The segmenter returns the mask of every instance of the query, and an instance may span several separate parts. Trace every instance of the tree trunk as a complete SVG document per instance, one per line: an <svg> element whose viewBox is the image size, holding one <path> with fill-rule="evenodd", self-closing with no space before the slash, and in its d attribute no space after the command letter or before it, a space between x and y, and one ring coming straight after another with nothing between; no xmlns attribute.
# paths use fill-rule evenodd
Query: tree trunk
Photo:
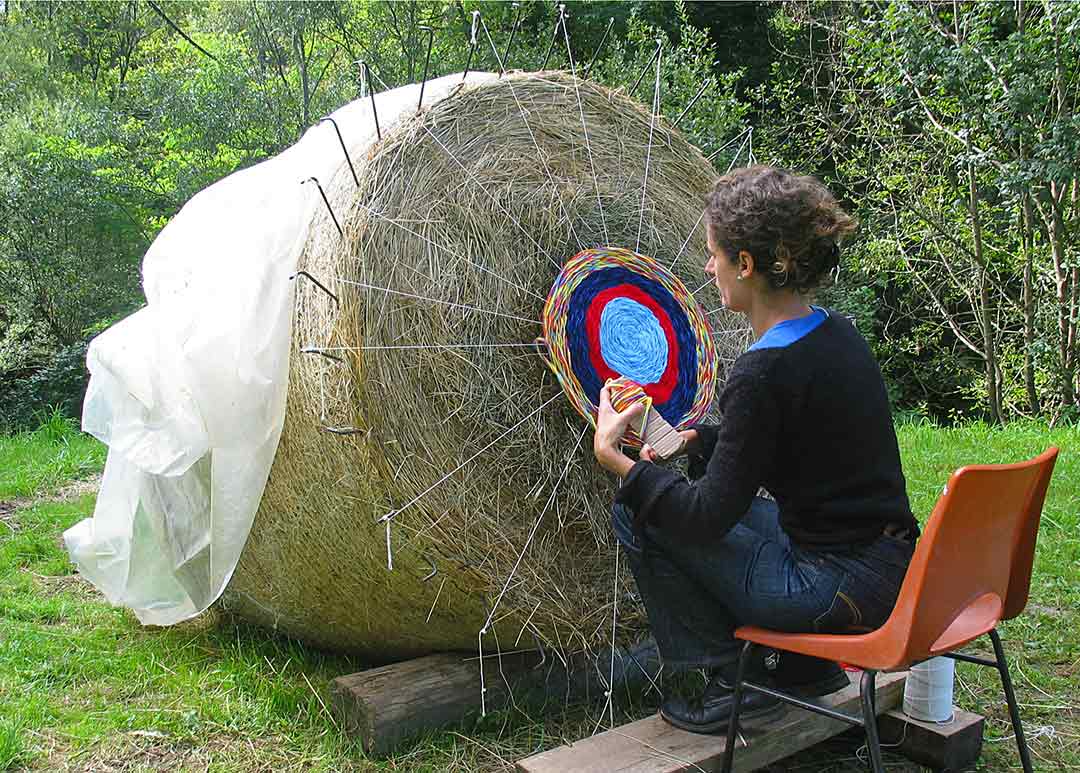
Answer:
<svg viewBox="0 0 1080 773"><path fill-rule="evenodd" d="M1036 311L1033 290L1033 263L1034 231L1030 192L1025 190L1022 200L1022 241L1024 256L1024 263L1022 281L1022 303L1024 319L1024 377L1029 409L1034 416L1040 414L1040 404L1035 383L1034 366L1034 349L1036 337L1035 328L1035 315Z"/></svg>
<svg viewBox="0 0 1080 773"><path fill-rule="evenodd" d="M301 84L301 124L297 135L301 137L310 124L310 82L304 43L302 32L297 30L293 34L293 43Z"/></svg>
<svg viewBox="0 0 1080 773"><path fill-rule="evenodd" d="M1036 416L1040 413L1040 404L1035 383L1034 366L1035 326L1035 303L1033 293L1033 269L1034 231L1030 187L1030 183L1026 183L1022 197L1022 246L1024 258L1022 281L1022 303L1024 319L1024 379L1029 411ZM1017 0L1016 6L1017 26L1019 35L1022 39L1025 31L1025 20L1023 0ZM1022 134L1019 140L1019 158L1021 166L1025 166L1027 158L1027 146Z"/></svg>
<svg viewBox="0 0 1080 773"><path fill-rule="evenodd" d="M980 318L985 364L985 373L990 413L993 422L999 424L1003 423L1003 418L998 377L999 371L991 316L988 269L983 247L981 223L979 212L974 164L969 161L968 165L969 187L969 207L972 220L973 246L977 264ZM972 153L970 131L967 138L968 153Z"/></svg>

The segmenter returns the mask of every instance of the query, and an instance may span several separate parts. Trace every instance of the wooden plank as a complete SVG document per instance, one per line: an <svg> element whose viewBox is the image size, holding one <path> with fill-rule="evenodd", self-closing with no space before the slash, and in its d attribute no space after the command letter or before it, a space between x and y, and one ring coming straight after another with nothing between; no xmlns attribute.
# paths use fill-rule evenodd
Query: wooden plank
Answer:
<svg viewBox="0 0 1080 773"><path fill-rule="evenodd" d="M912 760L936 770L945 771L959 771L975 763L981 753L985 720L983 716L954 707L953 720L947 723L927 722L911 718L898 709L888 710L879 718L879 730L882 743L892 746L892 751L897 751Z"/></svg>
<svg viewBox="0 0 1080 773"><path fill-rule="evenodd" d="M392 664L332 679L330 687L331 708L349 735L359 740L366 752L373 754L389 754L401 741L425 731L460 722L467 716L481 711L481 685L478 659L463 654L443 653ZM530 666L536 664L517 656L503 658L502 666L494 659L485 663L485 702L489 710L504 706L509 693L505 683L521 681Z"/></svg>
<svg viewBox="0 0 1080 773"><path fill-rule="evenodd" d="M421 733L456 724L481 711L481 680L479 659L466 653L443 653L380 667L332 679L330 684L331 710L348 734L359 741L368 754L380 755L392 752L405 741ZM519 704L537 704L547 700L560 703L604 694L593 662L572 663L569 671L555 658L534 651L484 658L484 701L487 711L503 708L512 700ZM615 674L615 685L632 691L648 678L654 678L661 667L654 643L646 642L624 653Z"/></svg>
<svg viewBox="0 0 1080 773"><path fill-rule="evenodd" d="M726 740L722 736L694 734L674 728L656 715L612 729L575 743L546 751L519 761L516 768L519 773L588 773L601 770L611 773L675 773L679 771L711 771L720 769ZM814 745L850 728L846 723L789 706L785 712L745 724L741 734L747 746L736 749L734 771L752 771ZM877 682L877 711L881 713L900 705L906 672L879 675ZM844 689L819 700L821 705L852 713L860 712L858 685L854 683Z"/></svg>

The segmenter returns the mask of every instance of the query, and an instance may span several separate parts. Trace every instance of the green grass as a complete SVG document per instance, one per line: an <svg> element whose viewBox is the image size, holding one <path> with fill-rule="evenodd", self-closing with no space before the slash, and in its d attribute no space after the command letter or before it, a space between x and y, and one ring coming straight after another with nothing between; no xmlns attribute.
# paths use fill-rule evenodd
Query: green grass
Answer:
<svg viewBox="0 0 1080 773"><path fill-rule="evenodd" d="M73 421L55 411L36 431L0 438L0 502L49 492L69 481L85 478L101 470L104 464L106 449L99 441L78 431Z"/></svg>
<svg viewBox="0 0 1080 773"><path fill-rule="evenodd" d="M62 531L93 512L93 493L53 501L49 496L68 481L100 471L103 448L55 420L34 434L0 438L0 502L20 498L16 509L0 510L0 771L25 767L41 770L123 769L424 771L506 769L517 758L591 733L596 706L554 711L542 719L504 712L419 740L415 746L387 760L370 760L338 730L323 705L331 677L361 669L363 664L251 628L212 611L189 623L163 629L142 628L128 611L112 607L74 573L60 542ZM1000 430L978 425L955 429L905 424L899 434L913 507L925 519L950 471L965 463L1010 461L1030 457L1052 442L1063 448L1045 510L1028 612L1002 629L1038 770L1060 770L1080 766L1078 603L1080 599L1080 470L1073 454L1080 432L1031 424ZM989 717L980 770L1017 769L1018 762L995 673L966 666L958 668L957 703ZM855 742L845 738L798 755L776 770L862 771ZM920 770L890 755L890 770Z"/></svg>

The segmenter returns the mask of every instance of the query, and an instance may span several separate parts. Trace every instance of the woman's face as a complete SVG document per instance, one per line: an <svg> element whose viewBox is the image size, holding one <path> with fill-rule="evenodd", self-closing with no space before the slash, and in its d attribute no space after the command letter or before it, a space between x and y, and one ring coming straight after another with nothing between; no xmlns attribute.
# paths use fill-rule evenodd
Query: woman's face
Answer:
<svg viewBox="0 0 1080 773"><path fill-rule="evenodd" d="M723 248L714 243L711 232L707 232L707 241L709 256L704 270L713 280L724 307L734 312L744 312L748 310L751 291L746 277L740 280L739 276L748 274L747 268L739 258L735 263Z"/></svg>

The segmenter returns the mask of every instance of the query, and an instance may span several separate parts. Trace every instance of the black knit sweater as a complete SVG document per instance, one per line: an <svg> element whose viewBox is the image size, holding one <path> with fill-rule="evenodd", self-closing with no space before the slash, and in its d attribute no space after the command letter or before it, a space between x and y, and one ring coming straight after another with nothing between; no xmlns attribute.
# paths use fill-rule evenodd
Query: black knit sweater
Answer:
<svg viewBox="0 0 1080 773"><path fill-rule="evenodd" d="M832 311L827 319L801 338L785 346L748 350L735 361L719 400L722 422L719 426L697 425L702 447L700 458L691 457L691 468L704 466L704 474L693 483L673 471L640 460L626 476L615 500L634 510L638 526L647 522L662 530L697 540L721 537L744 515L760 486L769 491L778 503L781 525L797 545L817 550L841 550L873 541L889 523L919 533L910 509L888 402L880 371L864 339L847 319Z"/></svg>

